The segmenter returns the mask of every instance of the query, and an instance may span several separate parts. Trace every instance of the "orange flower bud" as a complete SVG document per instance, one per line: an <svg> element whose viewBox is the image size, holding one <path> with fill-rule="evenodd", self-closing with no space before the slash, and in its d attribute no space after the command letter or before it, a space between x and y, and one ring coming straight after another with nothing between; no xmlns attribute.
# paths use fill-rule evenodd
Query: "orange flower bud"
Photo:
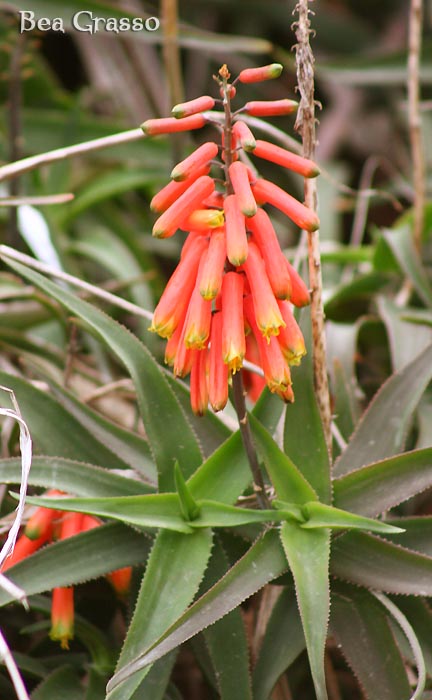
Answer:
<svg viewBox="0 0 432 700"><path fill-rule="evenodd" d="M224 277L222 287L222 356L224 363L226 363L230 372L234 373L241 369L246 350L243 314L243 294L244 280L243 275L235 272L227 272Z"/></svg>
<svg viewBox="0 0 432 700"><path fill-rule="evenodd" d="M233 134L239 142L244 151L250 152L254 150L256 146L256 142L253 134L245 122L238 120L233 126Z"/></svg>
<svg viewBox="0 0 432 700"><path fill-rule="evenodd" d="M180 182L171 181L156 194L151 200L150 205L151 210L157 213L162 213L176 201L200 176L207 175L210 170L210 166L204 166L196 171L195 173L185 180Z"/></svg>
<svg viewBox="0 0 432 700"><path fill-rule="evenodd" d="M311 299L309 291L305 283L293 266L285 258L285 265L290 277L291 283L291 294L290 301L297 307L302 307L310 304Z"/></svg>
<svg viewBox="0 0 432 700"><path fill-rule="evenodd" d="M227 91L230 98L231 99L233 99L236 95L236 89L234 85L227 84ZM224 90L221 86L220 91L220 95L223 99L225 97Z"/></svg>
<svg viewBox="0 0 432 700"><path fill-rule="evenodd" d="M208 250L204 261L199 273L198 282L200 293L205 300L211 300L215 298L221 290L224 268L226 257L226 250L225 233L223 229L212 233Z"/></svg>
<svg viewBox="0 0 432 700"><path fill-rule="evenodd" d="M219 208L223 208L223 204L224 198L222 194L222 193L215 191L203 201L203 205L207 207Z"/></svg>
<svg viewBox="0 0 432 700"><path fill-rule="evenodd" d="M270 342L270 336L279 334L280 327L286 326L285 324L270 285L266 272L264 262L255 243L249 243L249 254L247 260L242 266L246 273L250 286L253 300L253 304L256 323L263 336Z"/></svg>
<svg viewBox="0 0 432 700"><path fill-rule="evenodd" d="M206 124L206 120L203 114L196 114L182 119L170 118L150 119L141 124L141 127L145 134L151 136L156 135L173 133L191 130L201 128Z"/></svg>
<svg viewBox="0 0 432 700"><path fill-rule="evenodd" d="M237 79L242 83L253 83L260 82L271 79L278 78L283 70L283 66L277 63L255 68L250 68L242 70Z"/></svg>
<svg viewBox="0 0 432 700"><path fill-rule="evenodd" d="M199 235L192 239L189 249L184 255L169 281L154 312L153 319L149 330L157 333L163 337L170 337L185 314L195 283L201 257L208 245L208 241L203 236Z"/></svg>
<svg viewBox="0 0 432 700"><path fill-rule="evenodd" d="M242 162L238 161L231 164L229 168L229 175L237 200L240 210L247 218L255 215L257 210L256 202L250 185L247 168Z"/></svg>
<svg viewBox="0 0 432 700"><path fill-rule="evenodd" d="M61 649L69 649L69 640L73 639L74 631L74 608L73 587L58 587L53 589L52 597L51 616L51 625L50 638L54 641L60 641Z"/></svg>
<svg viewBox="0 0 432 700"><path fill-rule="evenodd" d="M289 299L291 294L291 283L289 274L285 262L285 258L281 250L277 236L269 217L263 209L259 208L257 212L256 216L249 218L247 224L249 229L253 234L253 239L258 247L264 262L269 281L275 296L281 299Z"/></svg>
<svg viewBox="0 0 432 700"><path fill-rule="evenodd" d="M119 597L123 598L128 594L130 586L132 575L132 567L127 566L106 574L106 579L110 582L116 593Z"/></svg>
<svg viewBox="0 0 432 700"><path fill-rule="evenodd" d="M211 338L209 358L209 401L214 411L219 411L224 408L228 400L228 373L229 375L228 365L223 362L222 355L222 315L220 310L213 314L212 321Z"/></svg>
<svg viewBox="0 0 432 700"><path fill-rule="evenodd" d="M94 517L89 515L85 514L81 525L81 532L83 532L91 530L101 526L101 521Z"/></svg>
<svg viewBox="0 0 432 700"><path fill-rule="evenodd" d="M244 105L243 111L252 116L261 117L278 116L291 114L296 111L298 107L298 103L295 101L287 99L280 99L282 100L266 101L250 101Z"/></svg>
<svg viewBox="0 0 432 700"><path fill-rule="evenodd" d="M210 229L220 228L224 223L224 214L222 211L214 209L197 209L188 217L181 227L184 230L198 232L209 232Z"/></svg>
<svg viewBox="0 0 432 700"><path fill-rule="evenodd" d="M207 375L208 353L207 346L205 349L196 351L194 355L194 359L191 370L190 385L190 398L192 411L197 415L202 416L206 412L209 400Z"/></svg>
<svg viewBox="0 0 432 700"><path fill-rule="evenodd" d="M299 365L302 357L306 354L306 350L303 335L299 326L292 312L290 304L285 301L279 301L278 305L286 325L280 331L278 339L282 352L289 365Z"/></svg>
<svg viewBox="0 0 432 700"><path fill-rule="evenodd" d="M259 398L266 385L265 379L256 373L245 369L243 372L245 389L250 400L255 403ZM261 360L258 347L257 342L253 333L249 333L246 337L246 354L245 358L249 361L257 365L260 365Z"/></svg>
<svg viewBox="0 0 432 700"><path fill-rule="evenodd" d="M251 297L246 297L244 302L245 314L248 322L255 336L258 345L261 361L261 365L263 369L267 385L271 392L284 393L291 383L291 377L289 368L284 358L277 339L273 335L266 343L260 332L256 321L255 300L252 301Z"/></svg>
<svg viewBox="0 0 432 700"><path fill-rule="evenodd" d="M214 181L208 176L201 176L158 218L153 227L152 235L159 238L171 237L184 221L195 209L199 207L203 200L207 197L214 191L215 187Z"/></svg>
<svg viewBox="0 0 432 700"><path fill-rule="evenodd" d="M173 365L173 372L176 377L185 377L190 373L193 363L194 357L196 350L188 349L184 341L185 335L185 325L184 325L179 339Z"/></svg>
<svg viewBox="0 0 432 700"><path fill-rule="evenodd" d="M173 116L177 119L181 119L201 112L213 109L215 102L214 98L210 96L202 96L187 102L178 104L173 107L172 112Z"/></svg>
<svg viewBox="0 0 432 700"><path fill-rule="evenodd" d="M216 143L212 142L206 142L200 146L186 158L175 166L171 173L171 178L175 181L182 181L192 176L200 169L208 164L211 160L217 156L218 152L218 147Z"/></svg>
<svg viewBox="0 0 432 700"><path fill-rule="evenodd" d="M281 210L301 228L311 232L319 229L319 220L317 214L273 183L263 179L258 179L252 186L253 191L257 201L259 204L268 203Z"/></svg>
<svg viewBox="0 0 432 700"><path fill-rule="evenodd" d="M256 140L256 147L253 152L257 156L287 168L308 178L312 178L318 176L320 171L317 165L311 160L302 157L276 145L262 140Z"/></svg>
<svg viewBox="0 0 432 700"><path fill-rule="evenodd" d="M226 226L226 236L227 256L232 265L238 266L242 264L246 259L248 255L248 244L245 225L245 217L241 212L238 203L236 195L228 195L224 201L224 207Z"/></svg>
<svg viewBox="0 0 432 700"><path fill-rule="evenodd" d="M74 536L78 534L82 531L83 522L84 522L84 513L64 512L60 527L60 535L59 539L63 540L64 539Z"/></svg>

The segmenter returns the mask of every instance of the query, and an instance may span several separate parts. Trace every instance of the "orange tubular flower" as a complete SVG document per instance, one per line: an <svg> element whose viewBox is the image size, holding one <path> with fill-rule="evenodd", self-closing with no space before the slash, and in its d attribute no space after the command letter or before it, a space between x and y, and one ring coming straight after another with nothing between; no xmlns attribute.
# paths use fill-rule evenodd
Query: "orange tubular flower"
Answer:
<svg viewBox="0 0 432 700"><path fill-rule="evenodd" d="M189 304L184 327L184 341L186 348L191 349L202 350L206 345L210 334L211 318L211 302L204 299L200 292L198 282L193 291Z"/></svg>
<svg viewBox="0 0 432 700"><path fill-rule="evenodd" d="M202 416L206 412L209 400L208 383L207 379L208 359L208 352L206 347L205 349L196 351L191 371L190 384L190 389L191 405L193 412L197 415Z"/></svg>
<svg viewBox="0 0 432 700"><path fill-rule="evenodd" d="M306 350L303 335L294 317L289 303L284 301L279 301L278 305L286 325L281 330L278 339L282 352L289 365L299 365L302 357L306 354Z"/></svg>
<svg viewBox="0 0 432 700"><path fill-rule="evenodd" d="M203 175L207 175L210 170L210 166L204 166L196 171L195 173L182 182L177 182L171 181L156 194L151 200L150 205L151 210L157 213L162 213L172 205L193 183L199 177Z"/></svg>
<svg viewBox="0 0 432 700"><path fill-rule="evenodd" d="M319 220L315 212L304 205L273 183L263 179L258 179L252 186L253 191L257 201L259 204L268 203L281 210L301 228L311 232L319 229Z"/></svg>
<svg viewBox="0 0 432 700"><path fill-rule="evenodd" d="M200 293L204 299L208 301L214 299L220 292L222 285L226 255L225 230L221 229L213 232L210 239L210 242L204 262L200 269L198 281Z"/></svg>
<svg viewBox="0 0 432 700"><path fill-rule="evenodd" d="M239 207L236 195L230 195L225 198L224 204L224 208L226 224L226 238L227 256L232 265L237 266L242 264L247 259L248 253L248 244L245 225L245 218Z"/></svg>
<svg viewBox="0 0 432 700"><path fill-rule="evenodd" d="M250 296L245 298L244 306L246 318L253 332L257 342L261 360L261 365L263 369L266 382L268 387L272 393L284 394L291 384L291 377L288 365L284 358L277 338L273 337L269 338L267 343L263 338L257 325L255 311L255 306Z"/></svg>
<svg viewBox="0 0 432 700"><path fill-rule="evenodd" d="M300 156L271 143L261 140L257 140L253 154L261 158L265 159L289 169L305 177L310 178L318 176L320 172L319 168L313 161Z"/></svg>
<svg viewBox="0 0 432 700"><path fill-rule="evenodd" d="M150 136L180 132L185 131L202 128L206 123L205 117L201 114L197 114L183 119L169 118L151 119L144 122L141 127L145 134Z"/></svg>
<svg viewBox="0 0 432 700"><path fill-rule="evenodd" d="M202 201L214 191L215 187L214 181L210 177L205 175L200 177L158 218L153 227L152 235L159 238L164 238L172 236L190 214L201 205Z"/></svg>
<svg viewBox="0 0 432 700"><path fill-rule="evenodd" d="M230 372L234 373L241 369L246 350L244 325L243 316L243 294L244 284L243 275L235 272L229 272L224 275L222 290L222 355L224 363L226 363Z"/></svg>
<svg viewBox="0 0 432 700"><path fill-rule="evenodd" d="M290 277L291 283L291 294L290 301L297 307L302 307L310 304L310 293L305 283L293 266L285 258L285 265Z"/></svg>
<svg viewBox="0 0 432 700"><path fill-rule="evenodd" d="M280 248L279 242L269 217L263 209L259 208L257 212L256 216L249 218L247 224L249 229L253 234L253 239L258 247L264 262L269 281L275 296L280 299L290 299L291 293L291 282L289 273L285 263L285 258Z"/></svg>
<svg viewBox="0 0 432 700"><path fill-rule="evenodd" d="M202 96L187 102L178 104L173 107L172 112L173 116L177 119L183 119L186 117L202 112L213 109L216 100L210 96Z"/></svg>
<svg viewBox="0 0 432 700"><path fill-rule="evenodd" d="M244 151L249 152L253 152L256 146L256 142L255 138L253 134L247 125L243 121L239 120L234 123L232 131L234 136L239 142Z"/></svg>
<svg viewBox="0 0 432 700"><path fill-rule="evenodd" d="M222 355L222 312L216 311L213 315L212 320L211 339L209 357L209 381L208 385L209 391L209 401L214 411L219 411L224 408L228 400L228 378L229 374L228 365L223 362Z"/></svg>
<svg viewBox="0 0 432 700"><path fill-rule="evenodd" d="M57 519L60 515L59 511L52 509L42 507L37 509L28 521L24 530L25 536L32 540L36 540L44 537L45 536L47 540L51 537L53 529L53 521ZM45 495L50 496L64 495L63 492L53 489L48 491Z"/></svg>
<svg viewBox="0 0 432 700"><path fill-rule="evenodd" d="M177 267L168 283L154 312L152 323L149 330L157 333L163 337L171 337L179 322L183 318L195 285L196 279L201 257L208 245L208 241L203 236L199 235L192 239L187 251Z"/></svg>
<svg viewBox="0 0 432 700"><path fill-rule="evenodd" d="M187 231L202 232L207 232L211 229L220 228L224 223L224 213L215 209L198 209L194 211L182 225L181 228Z"/></svg>
<svg viewBox="0 0 432 700"><path fill-rule="evenodd" d="M54 641L60 641L62 649L69 649L69 640L73 639L74 633L74 595L72 587L58 587L53 589L51 612L51 625L50 638Z"/></svg>
<svg viewBox="0 0 432 700"><path fill-rule="evenodd" d="M252 83L261 82L266 80L278 78L283 70L283 66L277 62L266 66L254 68L245 69L240 72L238 79L241 83Z"/></svg>
<svg viewBox="0 0 432 700"><path fill-rule="evenodd" d="M268 343L270 342L270 336L279 334L280 328L285 326L285 324L270 285L265 268L264 262L255 243L250 243L248 259L242 266L246 274L251 290L256 324Z"/></svg>
<svg viewBox="0 0 432 700"><path fill-rule="evenodd" d="M298 107L298 103L295 101L287 99L280 99L282 100L268 101L251 101L245 104L243 111L252 116L262 117L271 116L289 115L296 111Z"/></svg>
<svg viewBox="0 0 432 700"><path fill-rule="evenodd" d="M124 598L128 594L130 586L132 575L132 567L128 566L116 570L106 575L106 579L110 582L115 591L119 597Z"/></svg>
<svg viewBox="0 0 432 700"><path fill-rule="evenodd" d="M265 379L263 377L252 371L244 370L244 382L248 397L254 404L259 398L266 385ZM259 366L261 359L257 342L253 333L249 333L246 337L246 359L251 362Z"/></svg>
<svg viewBox="0 0 432 700"><path fill-rule="evenodd" d="M171 178L175 181L183 181L194 175L199 170L204 166L208 165L211 160L217 156L218 152L218 147L216 143L212 142L206 142L199 147L191 154L186 158L175 166L171 173Z"/></svg>
<svg viewBox="0 0 432 700"><path fill-rule="evenodd" d="M231 164L229 168L229 174L232 185L235 192L240 210L247 218L255 215L257 210L256 202L250 186L247 167L242 162L238 161Z"/></svg>
<svg viewBox="0 0 432 700"><path fill-rule="evenodd" d="M20 536L16 542L13 552L5 561L2 568L2 573L6 572L9 569L17 564L21 561L34 553L50 540L52 532L52 527L50 531L46 530L42 536L36 539L30 539L24 534Z"/></svg>

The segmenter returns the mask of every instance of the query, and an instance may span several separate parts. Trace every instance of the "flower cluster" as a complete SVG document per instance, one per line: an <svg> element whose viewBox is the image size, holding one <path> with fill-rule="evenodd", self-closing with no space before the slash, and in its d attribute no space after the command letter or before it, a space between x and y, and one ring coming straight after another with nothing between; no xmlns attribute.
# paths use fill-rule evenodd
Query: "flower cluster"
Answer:
<svg viewBox="0 0 432 700"><path fill-rule="evenodd" d="M92 516L79 513L67 513L43 507L37 509L28 521L24 531L17 541L13 553L5 562L2 573L29 556L48 543L57 540L61 540L100 526L101 522ZM55 587L52 593L51 618L51 627L50 636L52 640L59 641L63 649L67 649L74 633L74 596L73 587ZM125 567L110 573L106 576L119 596L124 596L128 591L132 572L131 567ZM64 495L61 491L51 490L45 495L54 496Z"/></svg>
<svg viewBox="0 0 432 700"><path fill-rule="evenodd" d="M153 235L159 238L171 237L178 229L188 232L178 265L168 283L156 308L150 329L168 340L164 359L177 376L184 377L190 373L191 405L196 414L203 414L209 403L216 412L227 403L229 376L241 369L245 358L261 366L268 387L286 401L293 401L289 365L299 363L305 352L304 339L292 313L292 306L308 305L310 298L306 285L282 253L273 225L262 205L270 204L283 212L299 227L308 231L315 231L320 223L315 213L276 185L255 175L248 159L250 155L273 162L306 177L316 177L319 171L315 163L266 141L255 138L242 115L263 116L287 115L295 111L298 103L287 99L272 101L251 101L235 112L231 112L231 101L236 95L235 83L250 83L277 77L283 68L278 63L268 66L243 70L232 84L226 66L220 69L218 78L221 100L206 96L175 106L172 118L152 119L141 125L147 135L165 134L200 128L209 123L214 123L221 133L221 146L212 141L205 142L173 169L170 182L151 200L151 209L159 215L153 227ZM216 189L217 181L208 173L215 164L222 168L224 174L223 189ZM212 110L217 102L224 106L223 123ZM261 386L255 379L255 398Z"/></svg>

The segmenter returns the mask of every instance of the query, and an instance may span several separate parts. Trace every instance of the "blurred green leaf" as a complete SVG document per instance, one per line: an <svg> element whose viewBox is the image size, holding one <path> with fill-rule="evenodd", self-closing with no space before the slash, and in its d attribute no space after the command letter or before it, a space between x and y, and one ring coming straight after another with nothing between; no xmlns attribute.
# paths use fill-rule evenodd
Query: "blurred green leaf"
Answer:
<svg viewBox="0 0 432 700"><path fill-rule="evenodd" d="M334 540L332 548L331 573L338 577L356 584L390 593L432 596L432 558L401 547L370 534L355 532L350 532Z"/></svg>
<svg viewBox="0 0 432 700"><path fill-rule="evenodd" d="M385 325L388 335L392 359L393 370L398 371L404 367L408 363L413 361L426 347L432 343L432 329L427 327L415 326L403 318L409 313L409 309L402 308L397 306L390 300L383 298L378 298L378 307L379 313Z"/></svg>
<svg viewBox="0 0 432 700"><path fill-rule="evenodd" d="M401 226L382 230L381 234L388 245L391 249L402 271L410 281L419 296L428 307L432 307L432 287L422 263L421 259L414 246L414 240L412 234L411 227L405 224L399 225Z"/></svg>
<svg viewBox="0 0 432 700"><path fill-rule="evenodd" d="M329 585L330 530L303 530L299 525L287 522L282 525L280 532L281 539L290 568L294 578L296 592L316 695L318 700L327 700L327 694L324 667L324 654L330 608Z"/></svg>
<svg viewBox="0 0 432 700"><path fill-rule="evenodd" d="M31 694L31 700L52 700L57 697L63 700L84 700L84 690L81 684L79 676L76 671L67 665L61 665L54 670Z"/></svg>
<svg viewBox="0 0 432 700"><path fill-rule="evenodd" d="M432 346L429 346L412 362L404 367L401 371L391 376L376 395L363 416L350 442L335 464L333 472L336 477L353 471L367 464L392 456L402 449L409 426L411 422L413 413L420 399L432 376Z"/></svg>
<svg viewBox="0 0 432 700"><path fill-rule="evenodd" d="M432 486L432 448L409 452L363 467L334 480L334 493L335 505L344 509L370 516L374 516L393 507Z"/></svg>
<svg viewBox="0 0 432 700"><path fill-rule="evenodd" d="M253 673L253 700L268 700L274 686L281 675L305 648L305 642L303 630L296 599L293 591L289 589L284 589L278 599L271 613Z"/></svg>
<svg viewBox="0 0 432 700"><path fill-rule="evenodd" d="M351 586L338 583L332 596L330 627L335 637L369 700L407 700L411 695L410 686L402 657L389 625L387 612L379 602L367 591Z"/></svg>
<svg viewBox="0 0 432 700"><path fill-rule="evenodd" d="M432 516L413 516L392 518L391 522L405 530L401 535L385 535L385 538L401 546L432 557Z"/></svg>

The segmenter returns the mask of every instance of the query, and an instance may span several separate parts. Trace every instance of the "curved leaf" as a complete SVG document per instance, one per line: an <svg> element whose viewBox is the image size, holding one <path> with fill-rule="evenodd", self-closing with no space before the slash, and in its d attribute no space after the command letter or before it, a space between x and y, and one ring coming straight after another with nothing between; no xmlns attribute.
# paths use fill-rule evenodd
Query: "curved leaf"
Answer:
<svg viewBox="0 0 432 700"><path fill-rule="evenodd" d="M276 531L268 531L228 572L217 584L201 597L154 643L150 645L125 666L111 680L108 686L109 690L120 687L120 683L132 674L136 674L147 666L231 611L247 598L286 570L287 565Z"/></svg>
<svg viewBox="0 0 432 700"><path fill-rule="evenodd" d="M351 472L338 479L334 480L334 501L336 506L351 511L370 516L374 516L391 508L432 486L432 448L412 451L371 464Z"/></svg>
<svg viewBox="0 0 432 700"><path fill-rule="evenodd" d="M351 532L334 540L332 547L331 572L338 577L365 587L372 588L390 593L432 596L432 558L415 552L369 534L355 532Z"/></svg>
<svg viewBox="0 0 432 700"><path fill-rule="evenodd" d="M159 486L161 490L173 490L174 484L173 467L177 458L185 475L190 475L202 461L201 454L194 434L162 371L150 353L135 336L98 309L21 264L7 258L8 265L74 314L85 321L86 325L116 354L126 367L133 379L143 420L158 469L159 477ZM166 425L171 426L167 432Z"/></svg>
<svg viewBox="0 0 432 700"><path fill-rule="evenodd" d="M99 577L116 569L130 565L141 564L147 558L150 542L147 537L120 524L108 524L57 542L43 548L8 570L7 575L29 595L46 591L58 586L69 586ZM0 588L0 606L10 603L14 598L6 591Z"/></svg>
<svg viewBox="0 0 432 700"><path fill-rule="evenodd" d="M395 455L402 449L413 413L422 395L432 376L432 345L430 345L412 362L404 367L401 371L391 376L377 393L363 416L357 429L348 445L334 465L333 475L340 476L349 473L365 465Z"/></svg>

